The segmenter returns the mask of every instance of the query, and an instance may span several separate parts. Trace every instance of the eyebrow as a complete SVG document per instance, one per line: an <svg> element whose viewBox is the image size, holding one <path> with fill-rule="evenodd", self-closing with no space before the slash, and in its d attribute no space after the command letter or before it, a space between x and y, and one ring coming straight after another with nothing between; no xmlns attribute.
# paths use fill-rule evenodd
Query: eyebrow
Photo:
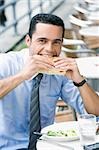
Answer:
<svg viewBox="0 0 99 150"><path fill-rule="evenodd" d="M52 41L57 41L62 42L62 39L55 39Z"/></svg>
<svg viewBox="0 0 99 150"><path fill-rule="evenodd" d="M42 38L38 38L38 40L49 40L46 38L40 37ZM57 41L62 42L62 39L55 39L52 41Z"/></svg>

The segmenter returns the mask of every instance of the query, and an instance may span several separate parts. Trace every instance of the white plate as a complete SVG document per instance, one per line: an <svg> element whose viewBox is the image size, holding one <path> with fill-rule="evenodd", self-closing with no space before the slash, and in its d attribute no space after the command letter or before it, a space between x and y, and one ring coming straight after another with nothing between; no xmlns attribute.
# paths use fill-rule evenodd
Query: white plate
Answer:
<svg viewBox="0 0 99 150"><path fill-rule="evenodd" d="M66 141L78 140L79 138L79 133L77 125L77 122L74 121L72 125L71 122L66 122L62 123L64 122L60 123L54 124L47 127L43 128L41 132L44 133L46 134L43 134L43 138L46 138L51 140L60 141L62 142L63 140L63 142ZM60 131L60 130L64 132L66 132L68 130L74 130L76 133L75 137L74 135L72 136L73 135L67 136L48 136L46 133L49 131Z"/></svg>

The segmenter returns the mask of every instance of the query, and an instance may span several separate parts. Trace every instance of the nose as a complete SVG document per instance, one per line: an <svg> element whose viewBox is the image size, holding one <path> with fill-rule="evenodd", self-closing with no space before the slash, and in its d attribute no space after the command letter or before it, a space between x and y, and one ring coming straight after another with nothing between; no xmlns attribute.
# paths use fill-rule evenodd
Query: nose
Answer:
<svg viewBox="0 0 99 150"><path fill-rule="evenodd" d="M50 40L51 41L47 41L46 44L45 43L43 49L44 47L43 51L44 49L43 53L46 55L51 56L58 56L60 52L60 47L56 45L56 43Z"/></svg>
<svg viewBox="0 0 99 150"><path fill-rule="evenodd" d="M53 44L50 42L48 42L46 46L46 50L50 52L53 50Z"/></svg>

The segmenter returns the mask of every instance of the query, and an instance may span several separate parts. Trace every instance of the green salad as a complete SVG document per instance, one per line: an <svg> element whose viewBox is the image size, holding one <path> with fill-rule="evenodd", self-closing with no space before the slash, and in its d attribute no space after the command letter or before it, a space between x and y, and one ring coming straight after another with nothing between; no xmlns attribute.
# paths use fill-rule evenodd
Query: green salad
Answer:
<svg viewBox="0 0 99 150"><path fill-rule="evenodd" d="M67 137L70 137L77 136L77 134L75 130L73 129L69 129L65 131L60 130L58 131L54 131L50 130L47 132L47 136L54 136L65 137L63 136Z"/></svg>

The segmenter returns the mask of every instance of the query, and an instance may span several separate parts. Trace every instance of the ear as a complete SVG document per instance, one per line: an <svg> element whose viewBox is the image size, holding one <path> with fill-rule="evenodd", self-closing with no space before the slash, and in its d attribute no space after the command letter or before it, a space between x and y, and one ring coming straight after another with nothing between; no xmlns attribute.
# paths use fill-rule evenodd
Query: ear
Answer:
<svg viewBox="0 0 99 150"><path fill-rule="evenodd" d="M27 34L25 38L26 45L29 47L31 43L31 39L29 35Z"/></svg>

